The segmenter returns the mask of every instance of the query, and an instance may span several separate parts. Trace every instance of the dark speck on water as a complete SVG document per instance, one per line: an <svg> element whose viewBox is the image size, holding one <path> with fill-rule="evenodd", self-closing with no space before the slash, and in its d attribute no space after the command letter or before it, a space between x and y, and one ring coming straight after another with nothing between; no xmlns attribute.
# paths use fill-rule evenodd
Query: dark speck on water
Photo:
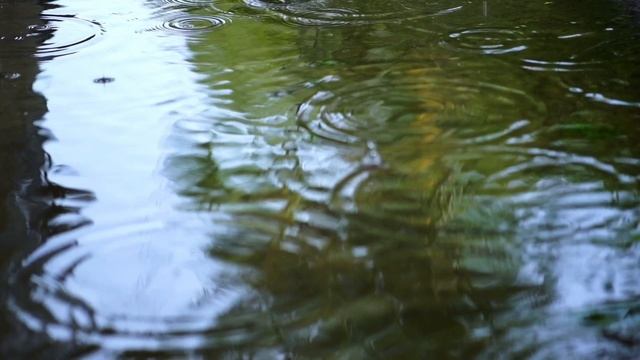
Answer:
<svg viewBox="0 0 640 360"><path fill-rule="evenodd" d="M143 358L252 359L640 359L640 2L635 0L82 0L0 1L0 359Z"/></svg>
<svg viewBox="0 0 640 360"><path fill-rule="evenodd" d="M116 80L114 79L116 78L108 77L101 77L93 80L94 83L101 84L105 84L110 83Z"/></svg>

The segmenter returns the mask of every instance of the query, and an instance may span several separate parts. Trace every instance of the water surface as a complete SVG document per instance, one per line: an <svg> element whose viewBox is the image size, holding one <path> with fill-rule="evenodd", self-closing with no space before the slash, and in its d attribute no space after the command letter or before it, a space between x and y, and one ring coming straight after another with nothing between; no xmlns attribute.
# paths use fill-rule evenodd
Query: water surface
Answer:
<svg viewBox="0 0 640 360"><path fill-rule="evenodd" d="M640 127L640 11L634 1L591 0L578 4L559 1L500 1L220 0L111 1L87 4L77 0L59 0L52 3L2 5L2 9L21 12L6 30L1 54L3 116L28 132L0 141L10 185L0 187L5 203L1 241L10 251L0 259L3 271L2 352L10 357L46 358L53 351L63 357L307 358L633 358L640 355L640 193Z"/></svg>

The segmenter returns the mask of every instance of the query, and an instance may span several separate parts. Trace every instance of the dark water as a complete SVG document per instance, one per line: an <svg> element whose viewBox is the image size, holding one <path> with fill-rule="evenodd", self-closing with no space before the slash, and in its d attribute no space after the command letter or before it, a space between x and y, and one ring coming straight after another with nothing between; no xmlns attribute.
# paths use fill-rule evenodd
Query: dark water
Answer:
<svg viewBox="0 0 640 360"><path fill-rule="evenodd" d="M190 357L218 359L523 358L639 358L640 350L640 3L632 0L536 1L221 0L101 1L58 0L53 2L0 1L0 271L1 275L0 357L9 359Z"/></svg>

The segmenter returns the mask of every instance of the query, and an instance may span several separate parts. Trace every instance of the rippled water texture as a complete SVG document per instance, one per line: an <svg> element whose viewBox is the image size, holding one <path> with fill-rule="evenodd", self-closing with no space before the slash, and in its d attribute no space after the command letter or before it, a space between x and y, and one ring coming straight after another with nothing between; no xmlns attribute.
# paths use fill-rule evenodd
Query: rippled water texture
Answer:
<svg viewBox="0 0 640 360"><path fill-rule="evenodd" d="M634 0L542 1L188 0L88 2L59 0L52 2L0 3L0 84L3 125L0 164L6 177L0 184L0 232L3 310L0 317L0 358L200 357L205 358L533 358L640 358L640 7Z"/></svg>

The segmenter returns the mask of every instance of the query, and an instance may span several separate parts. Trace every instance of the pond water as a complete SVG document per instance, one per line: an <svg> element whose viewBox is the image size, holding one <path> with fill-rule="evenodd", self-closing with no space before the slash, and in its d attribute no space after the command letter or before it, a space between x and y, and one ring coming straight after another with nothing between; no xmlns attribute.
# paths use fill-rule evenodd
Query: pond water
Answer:
<svg viewBox="0 0 640 360"><path fill-rule="evenodd" d="M153 357L242 359L497 358L640 358L640 28L640 3L634 0L534 1L496 0L172 0L34 1L0 2L0 243L0 358L142 358Z"/></svg>

